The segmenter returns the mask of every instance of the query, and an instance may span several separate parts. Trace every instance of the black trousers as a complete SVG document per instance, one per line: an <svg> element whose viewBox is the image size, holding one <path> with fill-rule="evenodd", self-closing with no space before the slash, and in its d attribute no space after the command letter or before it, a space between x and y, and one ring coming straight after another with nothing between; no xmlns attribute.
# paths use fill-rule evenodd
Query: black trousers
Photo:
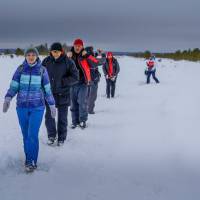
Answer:
<svg viewBox="0 0 200 200"><path fill-rule="evenodd" d="M110 98L110 96L113 97L115 96L116 82L116 78L113 82L111 79L106 79L107 86L106 87L106 93L108 98Z"/></svg>
<svg viewBox="0 0 200 200"><path fill-rule="evenodd" d="M49 139L51 137L55 138L58 137L58 141L62 141L66 140L67 134L67 130L68 120L67 115L68 117L68 107L67 105L57 106L57 115L58 119L57 120L57 125L55 119L51 117L51 113L50 109L48 105L46 105L45 123L47 130L48 135Z"/></svg>

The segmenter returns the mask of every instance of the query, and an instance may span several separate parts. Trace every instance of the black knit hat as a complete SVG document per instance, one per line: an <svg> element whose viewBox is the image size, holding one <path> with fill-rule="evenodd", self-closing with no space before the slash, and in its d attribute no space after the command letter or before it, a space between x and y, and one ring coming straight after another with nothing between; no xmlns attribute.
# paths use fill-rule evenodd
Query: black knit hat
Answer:
<svg viewBox="0 0 200 200"><path fill-rule="evenodd" d="M53 43L51 46L50 51L63 51L63 47L62 47L61 43Z"/></svg>

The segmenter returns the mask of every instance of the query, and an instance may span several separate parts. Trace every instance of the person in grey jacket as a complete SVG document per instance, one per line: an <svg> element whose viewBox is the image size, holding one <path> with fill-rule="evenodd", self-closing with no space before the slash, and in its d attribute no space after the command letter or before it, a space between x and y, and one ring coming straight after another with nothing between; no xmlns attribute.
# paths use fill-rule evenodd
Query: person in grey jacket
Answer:
<svg viewBox="0 0 200 200"><path fill-rule="evenodd" d="M103 66L103 71L106 79L107 87L106 85L106 90L107 98L111 98L110 97L114 98L115 94L116 84L117 77L120 71L120 67L118 62L116 58L114 57L113 56L112 52L108 52L107 55L106 63Z"/></svg>
<svg viewBox="0 0 200 200"><path fill-rule="evenodd" d="M95 114L94 107L95 109L95 101L97 100L98 88L98 83L100 82L101 74L99 71L100 70L96 67L97 68L92 68L91 71L91 78L92 80L90 85L88 89L88 114ZM99 52L94 53L93 47L86 47L85 49L88 53L89 54L90 54L95 57L98 58L99 56L102 57L102 51L100 50L97 51Z"/></svg>

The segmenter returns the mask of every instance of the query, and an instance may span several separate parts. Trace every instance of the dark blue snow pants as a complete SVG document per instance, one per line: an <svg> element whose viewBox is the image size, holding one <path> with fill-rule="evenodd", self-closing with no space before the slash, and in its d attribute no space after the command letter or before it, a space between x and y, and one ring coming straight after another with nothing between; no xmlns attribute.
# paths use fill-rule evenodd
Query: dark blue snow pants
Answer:
<svg viewBox="0 0 200 200"><path fill-rule="evenodd" d="M150 71L152 70L148 70L146 73L147 77L147 84L151 83L150 82L150 81L151 75L157 84L158 82L159 84L159 81L156 76L155 73L156 75L156 70Z"/></svg>

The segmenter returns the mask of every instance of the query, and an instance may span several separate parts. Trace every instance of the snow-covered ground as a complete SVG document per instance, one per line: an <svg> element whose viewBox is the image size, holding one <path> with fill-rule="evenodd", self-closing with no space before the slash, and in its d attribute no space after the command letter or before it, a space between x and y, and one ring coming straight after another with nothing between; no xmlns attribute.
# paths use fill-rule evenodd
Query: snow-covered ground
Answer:
<svg viewBox="0 0 200 200"><path fill-rule="evenodd" d="M99 96L97 102L95 116L90 116L88 130L69 130L68 139L64 147L60 148L47 147L46 142L46 131L44 125L41 129L40 138L39 170L30 175L25 174L23 170L23 158L22 139L15 111L15 99L12 103L12 107L7 114L0 113L0 200L7 200L41 200L45 199L52 200L58 199L81 200L187 200L200 200L200 194L200 105L200 63L195 63L184 61L177 62L169 60L164 60L159 65L158 74L161 84L157 85L153 83L149 85L144 85L144 60L126 57L120 57L119 61L121 66L121 71L118 81L116 98L112 100L105 99L105 81L103 77L99 86ZM0 58L0 97L2 101L13 72L23 58Z"/></svg>

